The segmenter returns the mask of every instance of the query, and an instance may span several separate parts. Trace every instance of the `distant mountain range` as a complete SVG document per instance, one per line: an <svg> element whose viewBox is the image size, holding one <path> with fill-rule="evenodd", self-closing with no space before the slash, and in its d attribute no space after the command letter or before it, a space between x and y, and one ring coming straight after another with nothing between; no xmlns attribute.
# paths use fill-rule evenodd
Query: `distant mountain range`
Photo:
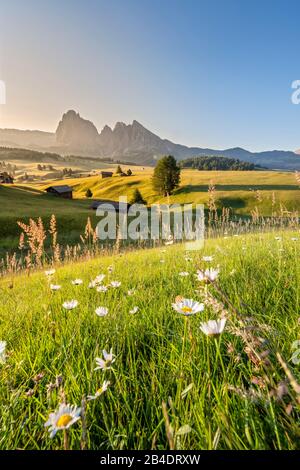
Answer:
<svg viewBox="0 0 300 470"><path fill-rule="evenodd" d="M179 160L193 156L212 155L229 157L253 163L271 169L294 170L300 170L300 156L297 152L276 150L253 153L239 147L222 150L184 146L159 137L147 129L141 124L135 120L128 125L118 121L113 129L106 125L100 133L92 122L82 118L79 114L71 109L63 115L55 133L37 131L10 129L0 129L0 146L13 147L21 147L41 151L58 153L64 155L78 155L98 157L109 157L115 160L125 160L144 165L155 165L156 160L162 155L171 154Z"/></svg>

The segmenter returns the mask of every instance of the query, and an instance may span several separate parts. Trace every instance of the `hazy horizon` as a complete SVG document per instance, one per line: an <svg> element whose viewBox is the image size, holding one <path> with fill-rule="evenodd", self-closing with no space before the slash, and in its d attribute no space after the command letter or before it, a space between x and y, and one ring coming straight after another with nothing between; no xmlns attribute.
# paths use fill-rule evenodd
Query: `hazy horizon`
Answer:
<svg viewBox="0 0 300 470"><path fill-rule="evenodd" d="M255 1L248 5L232 0L225 2L171 1L146 0L142 3L135 0L106 2L90 0L73 3L69 0L43 2L12 0L3 4L0 22L0 79L6 82L7 103L0 106L0 128L8 128L54 132L63 113L71 108L95 124L99 132L106 124L113 127L118 120L129 124L135 119L148 129L163 138L191 147L223 149L235 147L242 147L254 152L274 149L295 150L300 147L300 134L299 130L300 106L293 105L291 83L299 78L298 66L293 48L300 35L297 22L300 7L294 0L287 5L278 0Z"/></svg>

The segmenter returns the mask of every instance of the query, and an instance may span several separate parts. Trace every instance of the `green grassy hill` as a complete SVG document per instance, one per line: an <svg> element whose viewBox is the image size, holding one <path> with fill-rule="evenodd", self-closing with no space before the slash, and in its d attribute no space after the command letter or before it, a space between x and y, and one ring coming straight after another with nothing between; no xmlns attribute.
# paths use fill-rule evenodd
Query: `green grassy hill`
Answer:
<svg viewBox="0 0 300 470"><path fill-rule="evenodd" d="M300 377L299 366L291 361L293 342L299 337L299 293L300 267L295 261L300 255L298 235L286 234L249 236L208 241L203 250L186 253L183 246L129 253L124 256L104 257L59 268L50 281L42 271L31 275L7 276L0 281L2 307L0 327L0 340L7 342L7 362L1 365L0 403L1 449L61 449L63 445L63 431L51 439L44 425L50 413L57 409L63 397L68 403L80 406L83 396L94 395L106 379L110 382L108 390L96 399L88 402L86 410L86 447L92 449L203 449L299 449L299 407L295 391L288 381L276 355L279 351L299 383ZM177 295L206 303L204 311L186 318L171 307ZM215 339L205 336L199 328L201 322L217 318L221 315L228 319L222 336ZM217 283L206 288L195 279L196 269L203 269L209 266L219 266L220 272ZM111 370L95 370L95 357L102 357L103 348L114 353L116 359ZM69 429L68 436L71 449L80 449L82 425L80 420ZM87 286L100 273L106 274L102 284L110 287L103 293ZM166 416L163 411L164 401L174 438L166 438ZM65 310L61 305L72 298L80 302L74 310ZM108 309L108 316L98 317L94 310L101 306ZM60 285L61 289L55 292L49 289L50 282ZM210 264L202 260L203 255L214 256ZM76 286L70 282L80 277L84 284ZM111 281L121 281L119 288L111 288ZM129 313L135 307L139 307L137 313Z"/></svg>
<svg viewBox="0 0 300 470"><path fill-rule="evenodd" d="M181 184L171 197L169 202L180 203L208 203L208 187L210 183L216 185L216 195L219 206L231 207L236 214L249 214L256 205L260 207L263 214L268 215L271 211L273 193L275 193L277 204L282 203L290 210L300 209L300 192L293 173L281 172L259 171L209 171L183 170L181 176ZM77 179L68 179L68 184L74 187L76 197L81 198L85 197L85 193L88 188L92 190L94 198L118 199L119 195L125 195L131 199L134 189L138 188L149 204L159 201L167 203L167 198L162 198L156 195L152 188L151 180L153 169L146 168L144 171L133 169L134 175L130 177L122 177L116 176L112 178L102 179L98 177L93 177ZM48 187L49 182L36 186L42 188ZM262 200L258 201L255 191L259 191Z"/></svg>
<svg viewBox="0 0 300 470"><path fill-rule="evenodd" d="M118 200L119 196L127 196L129 201L137 187L149 205L156 202L167 203L167 199L156 195L153 191L151 181L153 169L132 168L134 174L130 177L120 177L115 175L111 178L102 179L98 176L78 178L67 178L63 180L51 180L44 182L24 185L0 186L0 203L1 207L0 218L0 252L16 249L19 230L16 224L17 220L28 221L29 217L48 219L53 212L57 217L60 236L60 243L73 243L79 240L79 234L83 231L88 215L92 218L93 224L97 222L95 212L89 209L92 200L85 199L85 194L88 188L93 192L93 198ZM218 208L231 207L232 213L243 216L248 215L257 206L262 215L270 215L274 209L278 212L281 204L291 211L300 209L300 192L293 173L256 171L209 171L183 170L180 186L170 198L170 203L199 203L208 204L208 187L211 182L216 188L215 196ZM52 184L68 184L74 188L74 200L68 201L44 194L44 189ZM271 207L275 196L275 207ZM122 166L125 170L129 167Z"/></svg>

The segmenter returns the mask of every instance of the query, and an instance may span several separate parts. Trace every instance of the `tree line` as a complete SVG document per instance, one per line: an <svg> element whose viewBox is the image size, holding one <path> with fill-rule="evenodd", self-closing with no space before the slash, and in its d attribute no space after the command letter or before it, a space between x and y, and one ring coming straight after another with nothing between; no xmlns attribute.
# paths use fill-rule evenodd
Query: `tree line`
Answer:
<svg viewBox="0 0 300 470"><path fill-rule="evenodd" d="M206 171L220 170L225 171L251 171L255 170L259 166L252 163L231 158L226 157L214 156L198 156L182 160L179 164L181 168L191 168Z"/></svg>

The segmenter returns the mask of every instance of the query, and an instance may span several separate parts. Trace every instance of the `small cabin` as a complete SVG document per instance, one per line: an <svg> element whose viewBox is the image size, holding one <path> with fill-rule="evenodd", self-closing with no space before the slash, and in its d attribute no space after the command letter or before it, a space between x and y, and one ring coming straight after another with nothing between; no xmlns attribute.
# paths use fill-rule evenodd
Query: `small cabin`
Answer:
<svg viewBox="0 0 300 470"><path fill-rule="evenodd" d="M113 172L107 171L101 171L101 177L104 178L108 178L113 176Z"/></svg>
<svg viewBox="0 0 300 470"><path fill-rule="evenodd" d="M0 185L1 183L4 184L13 184L14 180L14 178L6 172L1 172L0 175Z"/></svg>
<svg viewBox="0 0 300 470"><path fill-rule="evenodd" d="M67 199L72 199L73 195L73 188L67 185L59 185L57 186L51 186L47 188L46 189L45 191L50 194L52 194L59 197Z"/></svg>
<svg viewBox="0 0 300 470"><path fill-rule="evenodd" d="M98 207L105 204L108 204L112 206L112 208L109 208L103 209L108 211L111 210L115 210L115 212L120 213L127 213L130 207L130 204L124 202L120 202L109 200L96 200L91 204L90 209L97 210Z"/></svg>

